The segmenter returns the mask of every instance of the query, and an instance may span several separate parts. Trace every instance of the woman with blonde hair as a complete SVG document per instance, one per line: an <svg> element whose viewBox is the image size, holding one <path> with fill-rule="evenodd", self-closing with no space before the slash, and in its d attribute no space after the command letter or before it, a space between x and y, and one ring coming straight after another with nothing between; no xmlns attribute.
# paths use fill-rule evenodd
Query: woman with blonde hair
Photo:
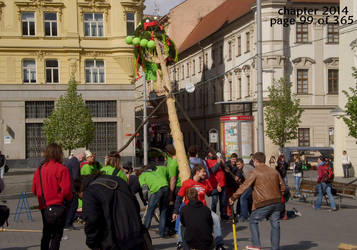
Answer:
<svg viewBox="0 0 357 250"><path fill-rule="evenodd" d="M121 168L121 158L119 152L115 151L111 151L106 157L105 164L106 166L101 169L101 171L103 174L116 176L121 178L122 179L126 182L127 182L127 178L124 172Z"/></svg>

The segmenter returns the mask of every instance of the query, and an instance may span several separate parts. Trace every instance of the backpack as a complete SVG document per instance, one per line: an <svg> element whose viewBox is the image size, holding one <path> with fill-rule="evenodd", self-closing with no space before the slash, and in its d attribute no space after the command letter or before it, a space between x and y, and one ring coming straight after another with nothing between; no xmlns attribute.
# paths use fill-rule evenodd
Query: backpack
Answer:
<svg viewBox="0 0 357 250"><path fill-rule="evenodd" d="M322 177L321 182L329 183L333 181L334 177L334 172L332 167L328 164L324 164L322 167Z"/></svg>
<svg viewBox="0 0 357 250"><path fill-rule="evenodd" d="M2 226L6 223L7 227L8 225L8 220L10 212L10 209L5 205L0 205L0 227L4 227Z"/></svg>
<svg viewBox="0 0 357 250"><path fill-rule="evenodd" d="M143 225L141 221L140 212L140 207L135 196L132 193L127 183L118 177L110 176L100 176L89 185L97 184L101 185L113 191L112 213L113 229L113 235L115 236L115 240L122 250L137 249L138 245L140 244L142 250L152 250L152 242L149 233Z"/></svg>

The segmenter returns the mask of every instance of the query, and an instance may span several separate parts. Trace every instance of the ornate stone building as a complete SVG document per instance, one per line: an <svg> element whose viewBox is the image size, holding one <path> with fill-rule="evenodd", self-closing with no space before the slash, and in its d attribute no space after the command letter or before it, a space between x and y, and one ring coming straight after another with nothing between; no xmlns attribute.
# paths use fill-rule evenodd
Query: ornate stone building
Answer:
<svg viewBox="0 0 357 250"><path fill-rule="evenodd" d="M88 147L100 156L104 156L108 151L118 149L127 139L126 135L134 132L135 87L133 83L135 78L132 66L133 56L131 47L125 44L125 37L133 32L137 23L141 20L144 7L143 0L33 0L7 0L0 2L0 122L0 149L7 155L10 160L20 160L39 157L40 150L45 144L45 138L42 131L42 122L52 111L59 96L64 93L70 77L74 76L79 84L78 89L87 103L91 111L96 130L94 142ZM123 156L133 156L135 147L131 146L122 152Z"/></svg>
<svg viewBox="0 0 357 250"><path fill-rule="evenodd" d="M338 94L338 106L332 113L335 117L335 174L338 176L343 176L343 172L341 160L342 151L346 150L351 159L352 165L351 174L356 175L357 167L357 152L356 139L348 135L349 131L342 119L338 118L340 115L344 114L345 106L347 100L342 91L348 91L349 87L356 87L356 80L352 75L353 72L352 67L357 67L357 25L356 21L351 25L341 25L340 30L340 43L339 47L340 61L340 70L339 74L341 85ZM346 5L349 11L349 15L353 16L356 20L357 12L357 5L356 1L342 0L339 7L343 9Z"/></svg>
<svg viewBox="0 0 357 250"><path fill-rule="evenodd" d="M171 68L171 79L177 86L177 98L184 106L186 110L204 135L209 139L209 131L220 131L220 143L213 144L219 149L224 151L224 133L228 132L235 136L238 131L238 153L242 152L255 151L257 147L256 138L257 119L256 102L256 43L255 0L227 0L203 18L181 45L179 62ZM338 103L339 84L338 77L339 66L338 43L339 39L338 25L317 25L317 19L322 16L322 6L338 6L339 0L310 1L300 0L287 1L283 0L263 1L262 6L263 34L263 95L267 102L268 88L274 80L287 76L293 84L293 91L301 101L301 105L305 110L299 130L299 139L291 142L288 146L328 147L334 145L334 120L331 112ZM271 18L294 18L294 16L281 15L277 12L284 7L293 8L315 8L320 10L313 17L315 22L310 25L301 23L297 19L297 24L286 27L282 25L271 26ZM237 132L233 129L226 131L222 124L225 119L245 119L251 115L254 121L252 131L248 129L242 130L239 124ZM186 122L182 119L182 126L187 145L200 143L198 138ZM276 155L278 150L269 139L265 138L266 155ZM184 88L193 83L196 90L192 93L188 93ZM250 143L244 141L248 130Z"/></svg>

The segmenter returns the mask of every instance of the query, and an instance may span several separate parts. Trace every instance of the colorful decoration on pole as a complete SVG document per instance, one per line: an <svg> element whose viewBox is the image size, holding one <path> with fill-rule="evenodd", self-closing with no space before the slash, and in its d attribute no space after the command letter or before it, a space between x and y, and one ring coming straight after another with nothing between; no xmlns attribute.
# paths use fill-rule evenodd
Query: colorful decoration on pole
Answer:
<svg viewBox="0 0 357 250"><path fill-rule="evenodd" d="M170 65L177 61L178 55L176 47L174 43L168 36L165 30L158 21L156 17L153 20L149 18L142 20L136 29L133 36L128 36L125 40L127 44L135 46L135 69L137 73L138 78L140 78L139 71L140 65L145 73L146 79L147 80L157 81L157 72L160 68L159 63L154 61L154 59L157 55L155 48L156 45L154 39L155 37L158 40L163 53L166 57L165 59L166 65Z"/></svg>

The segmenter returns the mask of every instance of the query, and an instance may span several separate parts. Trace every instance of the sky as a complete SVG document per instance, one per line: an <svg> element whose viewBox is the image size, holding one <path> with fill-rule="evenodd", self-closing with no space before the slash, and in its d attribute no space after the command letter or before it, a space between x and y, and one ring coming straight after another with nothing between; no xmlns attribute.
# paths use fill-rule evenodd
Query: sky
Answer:
<svg viewBox="0 0 357 250"><path fill-rule="evenodd" d="M168 13L170 9L185 1L186 0L145 0L144 4L146 5L146 9L144 10L144 14L148 14L155 15L157 14L155 10L155 3L159 10L159 16L162 16Z"/></svg>

